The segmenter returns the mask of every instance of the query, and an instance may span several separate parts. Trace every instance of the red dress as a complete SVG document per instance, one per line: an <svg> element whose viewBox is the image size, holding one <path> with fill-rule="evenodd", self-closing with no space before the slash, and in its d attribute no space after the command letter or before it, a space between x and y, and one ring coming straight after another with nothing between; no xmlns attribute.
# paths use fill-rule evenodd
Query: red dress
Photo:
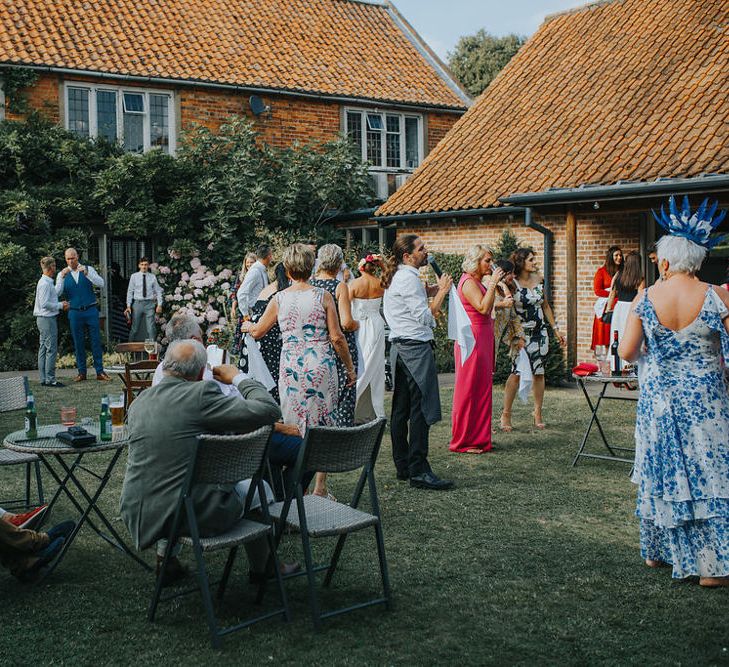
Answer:
<svg viewBox="0 0 729 667"><path fill-rule="evenodd" d="M591 349L594 349L596 345L601 345L608 346L611 344L610 335L610 324L606 324L595 315L593 323ZM593 283L595 296L607 298L609 295L612 278L603 264L596 272Z"/></svg>
<svg viewBox="0 0 729 667"><path fill-rule="evenodd" d="M456 372L452 414L452 437L449 449L455 452L462 452L468 449L479 449L484 452L491 450L492 395L492 379L494 367L494 321L490 313L483 315L473 308L463 294L462 288L466 280L472 280L471 275L463 273L459 282L457 293L470 319L475 340L475 346L465 363L461 365L460 346L454 343L455 368ZM480 283L476 282L483 295L487 291Z"/></svg>

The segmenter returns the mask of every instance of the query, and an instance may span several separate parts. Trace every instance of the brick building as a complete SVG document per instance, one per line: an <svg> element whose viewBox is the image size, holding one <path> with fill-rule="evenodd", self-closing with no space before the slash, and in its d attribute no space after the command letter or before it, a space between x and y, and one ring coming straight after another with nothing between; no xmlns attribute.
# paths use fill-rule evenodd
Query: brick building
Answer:
<svg viewBox="0 0 729 667"><path fill-rule="evenodd" d="M0 4L0 84L7 68L31 68L39 77L24 94L30 106L80 136L102 137L121 143L130 153L156 149L174 153L181 132L195 123L215 129L233 114L250 117L264 142L282 148L296 142L329 141L346 132L357 143L370 170L379 201L383 201L402 184L472 102L443 64L390 3L353 0L167 0L163 2L49 0L16 0ZM123 278L135 271L138 256L155 253L153 238L109 238L100 220L90 258L105 272L112 263L118 264ZM0 88L0 118L19 119Z"/></svg>
<svg viewBox="0 0 729 667"><path fill-rule="evenodd" d="M658 233L649 210L660 206L670 194L688 194L694 203L709 195L729 205L729 124L727 10L725 0L607 0L549 17L403 187L375 212L382 226L396 224L399 232L417 232L431 249L457 253L474 243L495 244L505 226L510 226L524 244L531 244L542 261L556 316L568 338L568 362L589 358L594 297L592 282L610 244L642 253L649 285L655 278L646 250ZM704 266L704 279L722 283L729 247L719 245Z"/></svg>

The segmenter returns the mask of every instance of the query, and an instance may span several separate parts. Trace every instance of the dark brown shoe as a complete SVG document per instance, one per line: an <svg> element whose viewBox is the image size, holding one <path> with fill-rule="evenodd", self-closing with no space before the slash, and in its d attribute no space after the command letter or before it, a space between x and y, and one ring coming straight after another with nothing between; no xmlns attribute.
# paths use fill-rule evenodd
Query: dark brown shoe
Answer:
<svg viewBox="0 0 729 667"><path fill-rule="evenodd" d="M179 561L177 557L171 556L166 567L162 584L163 587L168 587L187 577L189 573L186 567ZM156 576L159 577L163 559L161 556L157 556Z"/></svg>
<svg viewBox="0 0 729 667"><path fill-rule="evenodd" d="M87 378L85 374L78 374L74 379L73 381L75 382L79 382L86 381Z"/></svg>
<svg viewBox="0 0 729 667"><path fill-rule="evenodd" d="M111 377L105 373L103 372L99 374L97 374L97 380L99 381L108 382L106 381L111 381Z"/></svg>

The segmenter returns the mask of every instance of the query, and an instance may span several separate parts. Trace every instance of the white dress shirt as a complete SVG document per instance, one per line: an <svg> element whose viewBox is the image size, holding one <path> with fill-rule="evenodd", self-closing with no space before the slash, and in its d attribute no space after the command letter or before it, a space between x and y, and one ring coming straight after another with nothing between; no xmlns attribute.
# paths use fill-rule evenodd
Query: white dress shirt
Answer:
<svg viewBox="0 0 729 667"><path fill-rule="evenodd" d="M163 297L162 290L155 275L149 271L145 273L138 271L131 275L129 281L126 300L127 307L131 307L133 301L156 300L158 306L162 306L163 302ZM146 289L147 295L143 297L143 287L145 274L146 276Z"/></svg>
<svg viewBox="0 0 729 667"><path fill-rule="evenodd" d="M104 286L104 280L96 271L92 266L85 265L87 272L86 276L91 283L96 287L103 288ZM59 271L56 281L56 288L58 293L62 292L63 281L65 277ZM75 282L78 284L80 272L78 270L74 271L70 271L70 272Z"/></svg>
<svg viewBox="0 0 729 667"><path fill-rule="evenodd" d="M57 289L54 286L53 279L43 274L37 283L33 315L37 317L56 317L63 308L62 304L59 302Z"/></svg>
<svg viewBox="0 0 729 667"><path fill-rule="evenodd" d="M436 324L435 319L429 307L427 293L421 280L418 269L401 263L393 278L390 287L386 289L383 300L384 315L390 329L389 339L393 340L398 338L422 341L426 342L434 339L433 330Z"/></svg>
<svg viewBox="0 0 729 667"><path fill-rule="evenodd" d="M224 396L234 396L238 398L243 398L238 390L237 385L243 380L249 378L243 373L238 373L234 379L232 384L225 384L214 379L212 371L206 365L202 379L204 381L210 381L216 384ZM160 361L155 371L152 382L152 386L156 386L164 377L163 365Z"/></svg>
<svg viewBox="0 0 729 667"><path fill-rule="evenodd" d="M256 261L250 268L246 274L243 281L237 293L238 308L240 313L245 314L250 314L252 308L257 300L260 293L269 283L267 269L260 261Z"/></svg>

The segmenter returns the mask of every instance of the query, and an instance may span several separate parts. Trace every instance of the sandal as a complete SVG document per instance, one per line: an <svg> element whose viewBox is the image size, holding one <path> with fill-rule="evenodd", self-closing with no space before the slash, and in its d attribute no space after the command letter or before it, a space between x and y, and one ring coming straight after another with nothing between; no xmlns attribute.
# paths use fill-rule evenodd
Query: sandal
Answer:
<svg viewBox="0 0 729 667"><path fill-rule="evenodd" d="M546 428L546 424L542 421L537 421L536 414L537 413L534 413L534 426L538 429L543 430Z"/></svg>
<svg viewBox="0 0 729 667"><path fill-rule="evenodd" d="M671 565L665 561L659 560L649 559L645 559L645 563L648 567L656 569L657 568L664 568L671 567Z"/></svg>
<svg viewBox="0 0 729 667"><path fill-rule="evenodd" d="M508 433L513 431L513 427L511 423L511 413L509 412L502 411L500 422L500 431Z"/></svg>

